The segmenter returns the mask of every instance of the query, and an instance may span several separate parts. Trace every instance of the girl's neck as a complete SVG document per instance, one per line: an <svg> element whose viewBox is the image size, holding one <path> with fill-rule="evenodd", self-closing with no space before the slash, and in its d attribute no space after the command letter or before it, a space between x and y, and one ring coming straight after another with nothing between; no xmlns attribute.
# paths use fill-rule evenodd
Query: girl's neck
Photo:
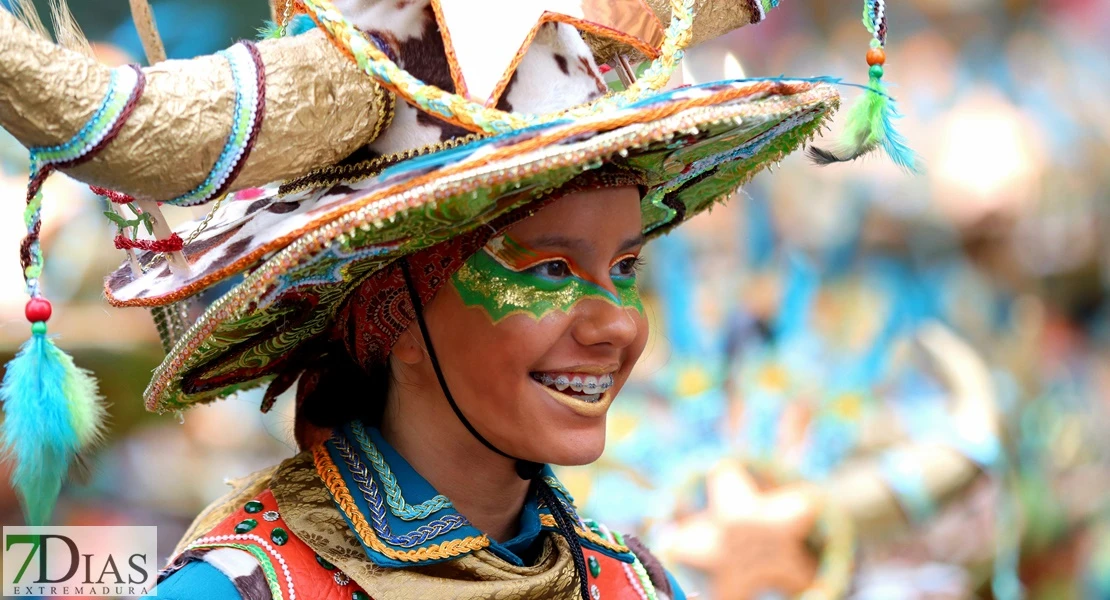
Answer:
<svg viewBox="0 0 1110 600"><path fill-rule="evenodd" d="M405 460L439 492L450 499L459 513L463 515L478 529L500 543L509 540L518 533L520 516L530 484L517 475L512 461L493 452L472 436L448 408L449 418L435 418L442 415L427 415L420 419L397 410L397 402L389 402L380 427L382 435Z"/></svg>

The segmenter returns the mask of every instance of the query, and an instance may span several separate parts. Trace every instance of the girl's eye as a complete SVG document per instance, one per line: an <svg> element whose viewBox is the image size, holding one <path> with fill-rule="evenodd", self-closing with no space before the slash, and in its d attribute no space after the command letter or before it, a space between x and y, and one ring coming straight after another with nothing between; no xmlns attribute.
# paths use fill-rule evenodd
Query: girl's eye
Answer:
<svg viewBox="0 0 1110 600"><path fill-rule="evenodd" d="M635 276L642 265L642 259L637 256L626 258L616 263L611 269L610 276L617 278L630 278Z"/></svg>
<svg viewBox="0 0 1110 600"><path fill-rule="evenodd" d="M551 279L562 279L570 276L571 272L568 263L562 260L552 260L529 268L528 271L539 276Z"/></svg>

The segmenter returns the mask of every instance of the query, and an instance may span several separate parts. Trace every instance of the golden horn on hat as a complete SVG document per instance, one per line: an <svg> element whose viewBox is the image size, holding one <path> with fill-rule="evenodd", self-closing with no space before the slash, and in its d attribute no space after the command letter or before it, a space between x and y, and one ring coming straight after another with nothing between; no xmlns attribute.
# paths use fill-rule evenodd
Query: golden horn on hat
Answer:
<svg viewBox="0 0 1110 600"><path fill-rule="evenodd" d="M765 16L762 0L694 0L694 19L689 47L715 38L746 25L760 22ZM619 54L638 54L637 52L615 40L590 34L583 35L591 47L598 63L606 63ZM662 23L666 24L671 22L671 0L644 0Z"/></svg>
<svg viewBox="0 0 1110 600"><path fill-rule="evenodd" d="M370 141L386 126L389 95L331 44L320 31L311 32L256 44L266 70L265 116L258 137L231 190L242 189L308 173L311 169L334 163ZM210 172L226 142L232 126L236 92L226 59L209 55L187 60L166 61L144 69L147 86L117 138L88 162L65 171L77 179L139 198L159 200L174 198L195 188ZM87 57L60 47L28 29L7 11L0 9L0 125L26 146L51 146L67 141L84 126L103 101L110 84L110 68Z"/></svg>

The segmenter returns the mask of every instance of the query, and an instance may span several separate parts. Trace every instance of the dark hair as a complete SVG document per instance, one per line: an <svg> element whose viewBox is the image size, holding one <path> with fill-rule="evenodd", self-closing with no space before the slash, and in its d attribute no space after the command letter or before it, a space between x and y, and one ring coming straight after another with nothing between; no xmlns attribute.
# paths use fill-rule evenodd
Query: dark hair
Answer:
<svg viewBox="0 0 1110 600"><path fill-rule="evenodd" d="M393 378L388 362L361 369L351 358L343 346L339 344L319 355L301 375L298 382L294 429L296 438L302 449L309 447L312 429L329 431L354 420L360 420L370 426L376 427L380 425Z"/></svg>

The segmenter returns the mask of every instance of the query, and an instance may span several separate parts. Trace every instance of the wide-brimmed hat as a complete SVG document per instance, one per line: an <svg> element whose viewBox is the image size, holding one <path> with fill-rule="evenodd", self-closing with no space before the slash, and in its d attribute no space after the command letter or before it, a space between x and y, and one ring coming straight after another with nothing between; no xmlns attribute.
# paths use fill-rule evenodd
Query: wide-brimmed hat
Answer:
<svg viewBox="0 0 1110 600"><path fill-rule="evenodd" d="M65 169L113 201L121 233L115 241L130 257L105 283L112 305L151 307L168 352L144 395L149 410L177 410L269 382L287 371L288 360L324 337L351 294L396 261L517 215L587 173L603 173L594 184L640 185L644 236L658 236L729 196L756 173L813 139L840 102L835 84L824 78L727 81L663 90L686 46L763 19L777 0L615 0L554 5L517 0L479 9L464 0L298 0L274 3L274 39L238 44L216 56L112 70L47 43L0 10L0 37L7 41L0 74L13 83L0 91L0 124L33 149L28 241L23 246L36 340L43 344L48 309L36 285L42 259L36 235L41 182L52 169ZM886 28L882 1L866 0L864 18L875 40L868 56L873 81L845 149L811 152L820 163L852 158L881 145L903 164L908 154L888 124L894 110L880 84ZM74 420L97 403L86 392L54 403L85 407L65 417L83 434L57 451L67 457L93 438L96 419ZM207 216L170 232L157 204L213 206ZM158 55L149 18L145 19L148 54ZM5 378L6 399L28 381ZM31 397L18 405L33 413ZM63 378L81 374L70 365Z"/></svg>

